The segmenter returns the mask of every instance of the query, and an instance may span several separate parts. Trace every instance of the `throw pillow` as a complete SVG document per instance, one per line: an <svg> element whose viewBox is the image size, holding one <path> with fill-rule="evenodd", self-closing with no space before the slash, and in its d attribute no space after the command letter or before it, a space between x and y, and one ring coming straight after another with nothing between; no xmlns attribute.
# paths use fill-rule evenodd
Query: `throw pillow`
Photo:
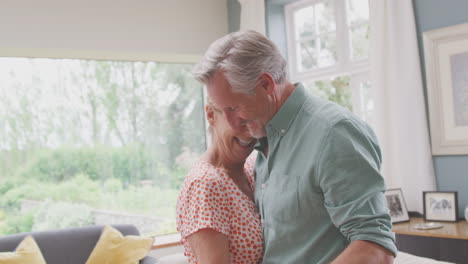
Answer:
<svg viewBox="0 0 468 264"><path fill-rule="evenodd" d="M117 230L110 226L106 225L103 230L101 235L96 245L86 263L87 264L121 264L138 263L138 261L145 257L153 244L153 238L147 238L139 236L134 236L130 235L125 237Z"/></svg>
<svg viewBox="0 0 468 264"><path fill-rule="evenodd" d="M26 263L31 264L46 264L45 260L42 255L40 249L32 236L28 236L23 239L21 243L16 248L15 252L0 252L0 264L22 264Z"/></svg>

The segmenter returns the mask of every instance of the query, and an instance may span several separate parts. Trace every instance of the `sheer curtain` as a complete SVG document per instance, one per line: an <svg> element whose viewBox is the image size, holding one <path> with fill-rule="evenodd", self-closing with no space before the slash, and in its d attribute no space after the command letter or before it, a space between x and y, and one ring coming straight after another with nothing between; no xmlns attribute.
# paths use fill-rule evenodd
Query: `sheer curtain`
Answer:
<svg viewBox="0 0 468 264"><path fill-rule="evenodd" d="M241 6L240 30L247 30L249 29L254 30L265 35L265 0L238 0Z"/></svg>
<svg viewBox="0 0 468 264"><path fill-rule="evenodd" d="M370 7L371 42L370 71L375 109L374 121L376 125L375 129L381 144L383 155L383 172L388 188L402 188L405 199L409 210L422 212L422 191L434 190L436 186L430 144L422 81L414 15L412 1L400 0L369 1Z"/></svg>

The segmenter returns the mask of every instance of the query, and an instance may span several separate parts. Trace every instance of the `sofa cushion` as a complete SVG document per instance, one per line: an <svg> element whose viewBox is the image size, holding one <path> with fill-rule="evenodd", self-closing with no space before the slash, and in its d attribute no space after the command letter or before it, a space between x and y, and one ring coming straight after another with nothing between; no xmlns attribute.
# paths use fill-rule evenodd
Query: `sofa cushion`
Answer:
<svg viewBox="0 0 468 264"><path fill-rule="evenodd" d="M26 263L31 264L46 264L44 259L38 246L34 240L32 236L28 236L19 244L14 252L0 252L0 263L5 264L22 264Z"/></svg>
<svg viewBox="0 0 468 264"><path fill-rule="evenodd" d="M106 225L101 235L86 264L134 264L145 257L153 244L153 238L129 235L124 237L118 230Z"/></svg>
<svg viewBox="0 0 468 264"><path fill-rule="evenodd" d="M64 229L26 233L4 236L0 237L0 252L10 251L14 251L18 244L28 235L32 235L37 243L47 263L48 264L81 264L85 263L98 240L104 226L94 226ZM135 226L131 225L113 225L124 235L139 235L139 233Z"/></svg>

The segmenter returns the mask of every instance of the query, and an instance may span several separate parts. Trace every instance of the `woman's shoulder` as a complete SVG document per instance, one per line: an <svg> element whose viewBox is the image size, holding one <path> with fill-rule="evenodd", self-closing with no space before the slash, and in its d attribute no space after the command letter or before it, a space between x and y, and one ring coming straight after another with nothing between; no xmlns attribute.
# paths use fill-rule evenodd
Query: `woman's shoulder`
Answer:
<svg viewBox="0 0 468 264"><path fill-rule="evenodd" d="M221 184L222 180L222 173L223 173L221 169L215 167L209 163L204 161L199 161L190 169L184 181L184 185L191 185L195 183L207 185L217 184Z"/></svg>

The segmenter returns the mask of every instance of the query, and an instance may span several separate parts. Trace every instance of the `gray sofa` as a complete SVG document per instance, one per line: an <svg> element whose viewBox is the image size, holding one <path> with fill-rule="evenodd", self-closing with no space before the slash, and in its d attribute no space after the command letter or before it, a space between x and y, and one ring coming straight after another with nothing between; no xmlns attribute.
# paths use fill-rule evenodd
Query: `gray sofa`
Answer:
<svg viewBox="0 0 468 264"><path fill-rule="evenodd" d="M18 244L28 235L32 235L37 243L47 263L48 264L84 264L99 239L103 226L88 226L90 227L72 228L19 234L4 236L0 237L0 252L14 251ZM139 235L139 232L135 226L131 225L113 225L113 227L120 231L124 235ZM153 264L157 263L156 259L148 256L140 261L140 264Z"/></svg>

